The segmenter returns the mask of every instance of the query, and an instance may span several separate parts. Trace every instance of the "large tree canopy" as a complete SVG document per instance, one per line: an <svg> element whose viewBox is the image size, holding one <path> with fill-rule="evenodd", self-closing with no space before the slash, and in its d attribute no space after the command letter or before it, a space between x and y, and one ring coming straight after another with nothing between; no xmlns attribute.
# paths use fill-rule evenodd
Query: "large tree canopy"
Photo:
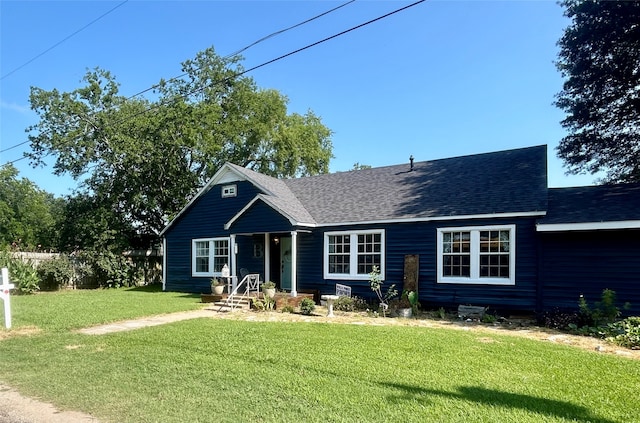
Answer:
<svg viewBox="0 0 640 423"><path fill-rule="evenodd" d="M311 110L303 115L287 113L287 98L275 90L258 89L252 78L244 76L239 57L221 58L211 48L199 53L194 59L183 63L184 77L160 82L154 91L154 100L119 96L119 85L108 71L97 69L88 72L83 81L85 86L68 93L32 88L30 97L31 107L39 114L40 122L29 128L33 163L38 165L51 155L55 157L54 169L57 174L68 173L81 182L83 204L95 203L103 210L108 209L138 232L157 233L200 187L227 161L278 177L288 177L326 173L332 156L331 132Z"/></svg>
<svg viewBox="0 0 640 423"><path fill-rule="evenodd" d="M0 245L11 245L22 250L53 249L58 248L59 228L59 223L65 207L63 199L56 199L51 195L39 189L34 183L27 179L18 177L18 170L12 165L8 164L0 167Z"/></svg>
<svg viewBox="0 0 640 423"><path fill-rule="evenodd" d="M568 130L568 135L562 139L558 148L558 156L564 160L570 173L590 172L588 173L606 172L605 180L609 182L628 181L640 181L640 1L602 1L566 0L561 3L565 9L565 15L572 20L559 42L560 49L557 67L565 78L563 89L557 96L556 105L568 114L561 124Z"/></svg>

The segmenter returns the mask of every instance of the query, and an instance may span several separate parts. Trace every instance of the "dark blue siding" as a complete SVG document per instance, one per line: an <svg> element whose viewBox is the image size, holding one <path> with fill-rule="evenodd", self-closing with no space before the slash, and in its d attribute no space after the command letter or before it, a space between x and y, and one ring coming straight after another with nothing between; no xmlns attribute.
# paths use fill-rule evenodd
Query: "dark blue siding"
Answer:
<svg viewBox="0 0 640 423"><path fill-rule="evenodd" d="M166 244L166 284L165 289L171 291L196 292L208 292L210 288L209 278L204 277L192 278L192 256L191 252L193 239L215 237L229 236L229 232L224 230L224 225L259 193L256 187L248 182L237 182L237 197L221 198L221 185L213 186L210 191L200 197L172 226L165 234Z"/></svg>
<svg viewBox="0 0 640 423"><path fill-rule="evenodd" d="M234 222L230 228L231 233L255 233L291 231L292 226L288 219L287 219L267 205L262 201L258 200L249 209L245 211L239 219Z"/></svg>
<svg viewBox="0 0 640 423"><path fill-rule="evenodd" d="M264 268L264 235L236 236L236 242L238 246L237 265L238 273L243 268L247 270L250 273L260 273L260 280L264 280L265 269Z"/></svg>
<svg viewBox="0 0 640 423"><path fill-rule="evenodd" d="M350 285L355 296L372 297L368 281L323 280L323 244L324 232L348 230L384 229L386 242L386 269L385 288L394 282L401 292L404 273L404 256L410 254L419 254L419 290L420 300L424 308L443 306L452 307L462 304L469 304L487 306L502 310L521 310L534 311L536 307L537 289L537 252L535 222L532 218L499 219L447 221L392 224L362 227L328 227L298 237L299 264L298 271L300 289L317 289L324 293L331 293L335 291L335 283ZM443 227L498 225L516 224L516 284L512 286L461 284L436 284L437 229Z"/></svg>
<svg viewBox="0 0 640 423"><path fill-rule="evenodd" d="M540 233L541 247L541 294L544 309L563 308L576 309L580 295L584 295L589 304L599 301L603 290L608 289L615 290L620 307L625 302L631 303L631 309L622 313L640 315L640 230L626 230L624 231L605 231Z"/></svg>

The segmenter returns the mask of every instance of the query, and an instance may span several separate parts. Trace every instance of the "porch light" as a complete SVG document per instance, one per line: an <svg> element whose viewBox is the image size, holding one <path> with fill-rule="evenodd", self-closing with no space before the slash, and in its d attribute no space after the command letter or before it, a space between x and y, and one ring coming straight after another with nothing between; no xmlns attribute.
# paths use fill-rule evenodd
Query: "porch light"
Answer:
<svg viewBox="0 0 640 423"><path fill-rule="evenodd" d="M277 246L279 243L279 239L276 235L276 237L274 237L274 241Z"/></svg>

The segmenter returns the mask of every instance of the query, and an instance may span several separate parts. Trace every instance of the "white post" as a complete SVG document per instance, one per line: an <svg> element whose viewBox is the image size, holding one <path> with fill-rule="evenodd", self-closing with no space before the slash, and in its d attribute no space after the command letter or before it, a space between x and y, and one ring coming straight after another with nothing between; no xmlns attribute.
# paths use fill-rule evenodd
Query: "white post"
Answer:
<svg viewBox="0 0 640 423"><path fill-rule="evenodd" d="M292 281L291 286L291 297L297 297L297 232L292 230L291 235L292 239L291 246L291 277Z"/></svg>
<svg viewBox="0 0 640 423"><path fill-rule="evenodd" d="M2 285L0 285L0 297L4 302L5 326L7 329L11 328L11 318L10 295L10 290L14 288L14 285L9 283L8 269L3 267L1 271L2 281Z"/></svg>
<svg viewBox="0 0 640 423"><path fill-rule="evenodd" d="M271 255L270 246L270 235L269 233L265 233L264 238L264 279L265 282L271 280L270 269L270 253Z"/></svg>

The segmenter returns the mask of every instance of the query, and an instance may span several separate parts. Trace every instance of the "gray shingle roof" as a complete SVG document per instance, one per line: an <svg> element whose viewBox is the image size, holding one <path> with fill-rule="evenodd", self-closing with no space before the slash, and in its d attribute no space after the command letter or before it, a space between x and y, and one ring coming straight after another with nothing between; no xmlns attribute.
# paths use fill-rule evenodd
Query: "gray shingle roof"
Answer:
<svg viewBox="0 0 640 423"><path fill-rule="evenodd" d="M547 211L547 188L546 145L526 148L436 160L415 163L413 170L406 164L285 180L285 184L318 224L332 224L403 219L410 219L502 213L511 213Z"/></svg>
<svg viewBox="0 0 640 423"><path fill-rule="evenodd" d="M556 224L579 223L606 222L640 220L640 184L618 184L614 185L589 186L566 188L549 188L549 209L546 217L540 220L540 224Z"/></svg>
<svg viewBox="0 0 640 423"><path fill-rule="evenodd" d="M264 193L272 196L271 203L282 213L290 217L301 224L316 224L313 218L298 199L288 187L283 179L282 180L253 171L231 163L226 163L228 165L267 192Z"/></svg>

